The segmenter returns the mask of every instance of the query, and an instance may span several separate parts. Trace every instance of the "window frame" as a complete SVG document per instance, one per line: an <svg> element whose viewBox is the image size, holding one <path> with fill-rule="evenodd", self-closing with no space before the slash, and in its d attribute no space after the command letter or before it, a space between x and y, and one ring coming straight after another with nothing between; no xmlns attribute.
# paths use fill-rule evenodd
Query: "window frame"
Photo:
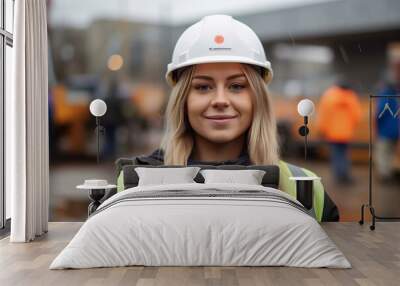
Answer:
<svg viewBox="0 0 400 286"><path fill-rule="evenodd" d="M1 10L0 33L0 237L8 234L10 230L10 219L6 219L6 201L5 178L5 131L6 126L5 121L5 100L6 84L10 84L5 82L6 66L6 60L7 56L11 56L6 54L7 46L13 49L13 34L6 30L6 17L11 15L6 15L6 1L12 1L12 13L11 17L13 18L15 14L14 10L15 4L15 0L0 0Z"/></svg>

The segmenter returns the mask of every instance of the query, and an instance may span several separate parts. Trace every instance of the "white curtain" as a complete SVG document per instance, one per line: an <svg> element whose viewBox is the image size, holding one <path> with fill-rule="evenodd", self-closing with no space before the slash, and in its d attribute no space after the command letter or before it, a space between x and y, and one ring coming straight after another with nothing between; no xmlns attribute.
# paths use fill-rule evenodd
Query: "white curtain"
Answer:
<svg viewBox="0 0 400 286"><path fill-rule="evenodd" d="M48 139L48 59L46 0L19 0L15 2L14 35L14 46L13 51L14 63L12 77L12 94L6 100L6 187L11 189L11 229L10 242L28 242L48 231L49 188Z"/></svg>

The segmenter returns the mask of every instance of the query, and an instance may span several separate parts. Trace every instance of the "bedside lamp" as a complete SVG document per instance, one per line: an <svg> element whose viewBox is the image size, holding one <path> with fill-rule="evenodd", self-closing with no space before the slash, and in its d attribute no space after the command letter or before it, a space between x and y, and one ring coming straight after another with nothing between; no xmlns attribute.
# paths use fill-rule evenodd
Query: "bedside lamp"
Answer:
<svg viewBox="0 0 400 286"><path fill-rule="evenodd" d="M307 158L307 136L309 132L309 130L307 126L308 122L308 117L313 113L315 108L314 104L311 100L307 99L302 99L298 104L297 109L299 114L304 117L304 125L299 128L299 134L305 138L305 149L304 147L305 161Z"/></svg>
<svg viewBox="0 0 400 286"><path fill-rule="evenodd" d="M309 177L295 176L288 179L296 181L296 199L303 204L306 209L309 210L310 214L315 217L315 213L313 209L313 181L322 179L319 177ZM299 114L304 117L304 125L299 128L299 132L301 136L305 137L305 144L304 148L305 160L307 159L307 137L309 130L307 126L308 122L308 117L313 113L315 108L314 104L311 100L307 99L302 99L298 104L297 109Z"/></svg>
<svg viewBox="0 0 400 286"><path fill-rule="evenodd" d="M101 200L105 200L109 196L112 189L116 189L116 185L108 184L107 180L99 179L89 179L84 181L84 183L75 187L78 189L85 190L89 191L89 198L91 202L88 207L88 216L94 213L101 204ZM100 132L104 133L104 127L100 125L100 118L105 114L107 110L107 106L104 101L99 99L94 99L90 104L89 108L90 112L96 119L97 150L97 163L99 163L100 151ZM107 196L105 197L107 190L108 192Z"/></svg>
<svg viewBox="0 0 400 286"><path fill-rule="evenodd" d="M103 100L99 99L95 99L90 103L90 107L89 108L92 115L95 116L96 120L96 126L97 146L97 163L99 163L100 150L100 132L104 133L104 129L105 128L100 125L100 117L101 117L105 114L107 110L107 106L105 102Z"/></svg>

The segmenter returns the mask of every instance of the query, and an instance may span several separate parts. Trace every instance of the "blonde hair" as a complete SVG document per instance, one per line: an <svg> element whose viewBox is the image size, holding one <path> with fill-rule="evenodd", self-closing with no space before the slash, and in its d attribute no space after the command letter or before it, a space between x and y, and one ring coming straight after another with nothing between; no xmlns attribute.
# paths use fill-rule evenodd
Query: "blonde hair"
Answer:
<svg viewBox="0 0 400 286"><path fill-rule="evenodd" d="M246 146L252 164L260 165L279 164L279 152L276 122L271 103L271 99L267 91L267 87L260 74L253 68L250 65L242 64L244 73L254 94L255 100L252 123L250 127L247 131ZM193 76L194 66L191 66L182 71L176 84L173 88L165 112L165 132L161 142L160 147L164 152L164 165L186 165L194 145L194 131L190 125L187 115L186 101L190 90L191 83Z"/></svg>

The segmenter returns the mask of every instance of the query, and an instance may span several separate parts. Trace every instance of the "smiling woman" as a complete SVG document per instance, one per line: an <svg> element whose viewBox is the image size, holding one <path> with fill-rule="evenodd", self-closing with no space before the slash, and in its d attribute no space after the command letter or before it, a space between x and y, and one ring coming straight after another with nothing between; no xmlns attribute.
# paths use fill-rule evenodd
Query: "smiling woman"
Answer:
<svg viewBox="0 0 400 286"><path fill-rule="evenodd" d="M121 158L116 161L118 177L118 192L132 187L130 171L124 167L148 165L152 166L203 165L225 166L230 165L250 166L275 165L279 168L278 189L297 199L297 186L291 177L317 177L317 175L309 170L284 161L280 159L276 121L270 96L267 87L272 78L271 64L266 58L264 49L257 35L249 27L227 15L210 15L186 29L177 41L165 78L172 89L165 113L165 132L159 148L148 155L143 155L132 158ZM339 221L338 209L325 190L320 180L313 180L313 214L318 221Z"/></svg>
<svg viewBox="0 0 400 286"><path fill-rule="evenodd" d="M161 148L164 152L164 163L173 165L182 164L187 164L188 160L204 161L217 161L236 160L242 153L247 153L252 164L278 164L279 158L275 118L271 106L271 100L268 94L266 84L272 79L272 70L269 63L266 59L264 50L260 41L255 33L247 26L227 15L214 15L205 17L199 22L191 26L182 34L175 47L173 58L166 75L167 80L173 87L166 111L166 132L161 143Z"/></svg>

